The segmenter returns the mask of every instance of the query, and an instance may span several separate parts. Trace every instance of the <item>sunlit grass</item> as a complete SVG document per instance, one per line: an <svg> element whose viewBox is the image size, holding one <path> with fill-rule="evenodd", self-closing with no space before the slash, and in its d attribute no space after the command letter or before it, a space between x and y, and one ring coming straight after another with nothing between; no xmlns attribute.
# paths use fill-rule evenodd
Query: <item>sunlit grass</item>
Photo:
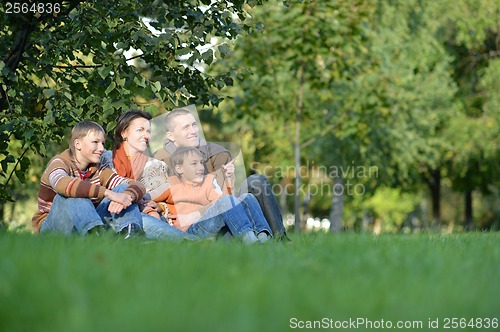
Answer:
<svg viewBox="0 0 500 332"><path fill-rule="evenodd" d="M329 319L340 320L363 318L374 320L420 320L428 325L428 319L451 317L499 317L500 296L500 233L448 235L375 236L346 234L336 236L314 235L293 238L293 244L274 243L251 247L231 242L173 243L136 238L125 241L110 234L100 237L83 237L36 236L0 232L0 331L290 331L290 319L295 318L300 321Z"/></svg>

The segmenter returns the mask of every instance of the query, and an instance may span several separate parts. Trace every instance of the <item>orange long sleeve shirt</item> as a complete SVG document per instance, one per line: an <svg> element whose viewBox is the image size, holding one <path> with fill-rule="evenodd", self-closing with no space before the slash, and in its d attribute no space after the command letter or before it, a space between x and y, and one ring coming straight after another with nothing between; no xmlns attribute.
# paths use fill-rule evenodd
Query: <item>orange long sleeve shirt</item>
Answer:
<svg viewBox="0 0 500 332"><path fill-rule="evenodd" d="M186 214L198 211L203 214L204 210L203 208L211 204L223 195L223 194L216 182L213 175L209 174L205 178L203 182L199 184L189 183L185 183L175 176L168 177L168 181L171 186L161 195L154 200L157 202L166 202L170 214ZM180 225L174 220L174 226L184 231L185 231L192 225Z"/></svg>

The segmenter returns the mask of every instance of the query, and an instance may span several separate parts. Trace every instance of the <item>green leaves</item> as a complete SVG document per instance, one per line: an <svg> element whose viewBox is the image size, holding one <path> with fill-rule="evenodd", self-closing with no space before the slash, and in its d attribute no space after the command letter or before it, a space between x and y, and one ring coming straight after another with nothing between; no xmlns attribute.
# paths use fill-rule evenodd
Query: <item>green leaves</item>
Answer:
<svg viewBox="0 0 500 332"><path fill-rule="evenodd" d="M157 81L152 83L151 82L151 87L153 92L157 92L161 91L161 83Z"/></svg>
<svg viewBox="0 0 500 332"><path fill-rule="evenodd" d="M54 95L56 91L55 89L44 89L43 91L43 95L48 99Z"/></svg>
<svg viewBox="0 0 500 332"><path fill-rule="evenodd" d="M8 164L10 163L14 163L15 161L15 157L11 155L9 155L4 158L4 159L0 161L0 164L2 168L3 173L4 172L6 172L8 168ZM5 175L1 173L0 174L5 177Z"/></svg>
<svg viewBox="0 0 500 332"><path fill-rule="evenodd" d="M103 66L98 69L98 73L103 80L105 80L111 72L112 68L111 66Z"/></svg>
<svg viewBox="0 0 500 332"><path fill-rule="evenodd" d="M49 147L57 148L57 144L75 123L84 119L93 119L112 131L117 117L124 111L136 106L140 101L143 105L160 104L153 109L156 113L180 105L193 103L215 106L222 100L211 88L222 89L227 80L212 77L198 68L209 66L213 63L217 47L209 44L213 36L219 36L219 42L223 44L243 33L242 21L234 21L233 17L246 18L247 1L241 1L239 6L229 6L224 2L206 1L204 11L199 8L200 2L164 2L126 0L120 1L105 0L87 2L69 1L67 5L68 15L40 16L39 21L32 21L29 16L17 15L18 22L8 18L0 29L0 53L5 57L0 60L0 125L3 129L0 142L0 155L7 156L1 163L0 176L7 180L0 185L13 186L13 173L20 181L29 180L25 175L28 160L34 160ZM228 55L229 49L224 46L219 50L218 59ZM5 200L6 190L0 201L0 206ZM15 50L24 50L21 57ZM18 165L16 169L10 168L14 162Z"/></svg>
<svg viewBox="0 0 500 332"><path fill-rule="evenodd" d="M223 44L218 46L218 50L221 56L224 57L231 51L228 45L227 44Z"/></svg>
<svg viewBox="0 0 500 332"><path fill-rule="evenodd" d="M143 88L147 87L146 86L145 78L143 77L135 76L134 79L134 83L138 86Z"/></svg>
<svg viewBox="0 0 500 332"><path fill-rule="evenodd" d="M112 81L105 91L106 96L107 95L111 92L116 88L116 83L113 81Z"/></svg>

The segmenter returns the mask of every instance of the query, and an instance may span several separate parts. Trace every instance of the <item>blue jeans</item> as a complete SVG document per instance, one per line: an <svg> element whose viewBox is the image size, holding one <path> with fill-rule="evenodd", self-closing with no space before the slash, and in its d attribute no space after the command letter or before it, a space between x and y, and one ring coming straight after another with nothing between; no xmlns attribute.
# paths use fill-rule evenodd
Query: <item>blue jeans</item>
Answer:
<svg viewBox="0 0 500 332"><path fill-rule="evenodd" d="M253 229L257 234L263 231L265 231L272 236L273 232L265 216L264 215L262 210L256 197L252 194L248 193L245 193L237 197L241 202L245 210L245 211L253 225Z"/></svg>
<svg viewBox="0 0 500 332"><path fill-rule="evenodd" d="M202 238L215 237L226 225L232 235L239 238L246 233L252 231L257 233L265 231L272 235L272 232L261 210L255 197L251 194L247 194L242 196L242 200L230 195L224 195L213 203L197 222L190 226L186 232L196 235Z"/></svg>
<svg viewBox="0 0 500 332"><path fill-rule="evenodd" d="M110 226L115 232L119 232L130 224L134 224L140 229L142 229L142 217L137 204L132 204L128 207L118 214L109 212L108 208L111 201L105 197L96 208L89 198L81 198L67 197L57 194L54 198L50 211L46 219L41 226L40 232L59 232L68 235L74 232L84 236L89 230L97 226ZM128 186L128 184L120 184L112 190L116 192L123 192Z"/></svg>
<svg viewBox="0 0 500 332"><path fill-rule="evenodd" d="M237 195L239 197L247 193L253 194L256 198L266 220L271 228L275 238L287 237L280 208L277 200L267 179L263 175L254 174L247 178L242 185Z"/></svg>
<svg viewBox="0 0 500 332"><path fill-rule="evenodd" d="M193 234L189 234L178 229L172 226L165 221L160 220L143 212L141 212L142 218L143 229L147 238L152 239L159 239L180 240L184 239L191 240L198 240L199 238Z"/></svg>

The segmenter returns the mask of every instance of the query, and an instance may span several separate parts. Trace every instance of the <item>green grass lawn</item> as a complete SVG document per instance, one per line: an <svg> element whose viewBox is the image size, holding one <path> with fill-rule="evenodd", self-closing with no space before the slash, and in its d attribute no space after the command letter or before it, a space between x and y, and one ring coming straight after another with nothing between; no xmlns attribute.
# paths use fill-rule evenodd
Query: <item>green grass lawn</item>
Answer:
<svg viewBox="0 0 500 332"><path fill-rule="evenodd" d="M422 328L398 329L394 326L393 331L433 331L427 325L438 318L441 332L446 318L500 318L500 233L444 235L394 235L377 236L345 234L333 236L324 234L293 237L293 244L272 243L262 246L246 246L231 242L174 243L134 238L126 241L107 234L103 237L78 237L38 236L2 232L0 238L0 331L289 331L310 321L319 321L334 330L351 331L389 330L362 325L341 329L335 328L335 324L366 318L376 326L383 320L395 324L399 321L422 321ZM477 331L477 328L466 327L447 331ZM499 327L481 330L498 331Z"/></svg>

